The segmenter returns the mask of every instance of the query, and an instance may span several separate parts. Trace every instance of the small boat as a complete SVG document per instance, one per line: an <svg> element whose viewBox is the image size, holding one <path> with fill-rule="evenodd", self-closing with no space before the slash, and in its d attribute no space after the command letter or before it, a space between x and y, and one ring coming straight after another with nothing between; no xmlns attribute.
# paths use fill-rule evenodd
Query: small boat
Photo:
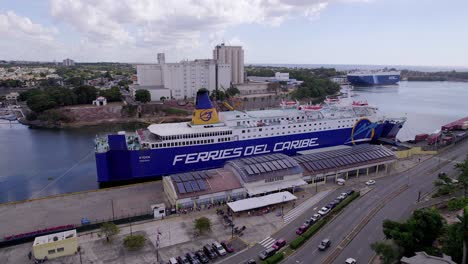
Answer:
<svg viewBox="0 0 468 264"><path fill-rule="evenodd" d="M298 108L299 110L312 111L318 111L322 109L322 106L320 105L306 105L304 106L299 106Z"/></svg>
<svg viewBox="0 0 468 264"><path fill-rule="evenodd" d="M353 101L352 105L355 106L368 106L368 102L366 101Z"/></svg>

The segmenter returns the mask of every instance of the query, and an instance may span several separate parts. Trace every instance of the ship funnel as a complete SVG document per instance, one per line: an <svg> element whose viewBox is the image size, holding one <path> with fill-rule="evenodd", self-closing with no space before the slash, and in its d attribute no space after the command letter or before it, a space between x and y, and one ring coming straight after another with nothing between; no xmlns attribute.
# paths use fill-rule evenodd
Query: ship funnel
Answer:
<svg viewBox="0 0 468 264"><path fill-rule="evenodd" d="M208 94L208 90L203 90L197 92L195 108L192 118L192 125L201 125L214 124L219 123L219 120L217 110L213 106Z"/></svg>

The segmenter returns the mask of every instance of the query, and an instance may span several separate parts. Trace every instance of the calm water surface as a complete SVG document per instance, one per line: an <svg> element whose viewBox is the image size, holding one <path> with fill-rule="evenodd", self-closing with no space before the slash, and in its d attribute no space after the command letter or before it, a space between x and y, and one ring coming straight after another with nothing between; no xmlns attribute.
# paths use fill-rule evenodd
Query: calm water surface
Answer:
<svg viewBox="0 0 468 264"><path fill-rule="evenodd" d="M54 130L32 129L19 125L0 124L0 203L46 196L56 194L86 190L97 189L95 162L93 152L93 140L96 134L126 130L135 130L134 126L121 127L113 126L60 130ZM389 116L407 116L408 120L399 135L400 139L404 140L413 138L415 134L433 132L442 125L462 117L468 116L468 83L440 82L402 82L399 86L360 88L355 88L356 99L367 99L369 103L377 106Z"/></svg>

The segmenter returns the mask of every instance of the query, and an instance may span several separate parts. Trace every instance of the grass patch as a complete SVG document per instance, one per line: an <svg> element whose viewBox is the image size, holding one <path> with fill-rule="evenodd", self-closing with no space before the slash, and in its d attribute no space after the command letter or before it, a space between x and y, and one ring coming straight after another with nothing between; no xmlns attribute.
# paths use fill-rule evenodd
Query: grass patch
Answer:
<svg viewBox="0 0 468 264"><path fill-rule="evenodd" d="M171 107L167 108L164 108L160 110L166 113L166 114L173 115L188 115L188 112L187 111L175 108L170 108Z"/></svg>

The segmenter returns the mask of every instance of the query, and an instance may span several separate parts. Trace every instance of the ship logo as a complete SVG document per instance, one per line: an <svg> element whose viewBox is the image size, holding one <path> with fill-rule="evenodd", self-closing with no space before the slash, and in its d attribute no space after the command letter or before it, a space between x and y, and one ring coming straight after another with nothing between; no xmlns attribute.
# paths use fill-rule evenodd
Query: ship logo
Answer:
<svg viewBox="0 0 468 264"><path fill-rule="evenodd" d="M199 116L202 121L207 122L211 120L212 119L213 111L213 110L209 109L211 110L205 110L201 111Z"/></svg>
<svg viewBox="0 0 468 264"><path fill-rule="evenodd" d="M365 118L361 118L363 119L358 120L353 127L350 139L348 139L348 143L350 141L354 146L357 142L364 141L368 141L372 140L375 134L375 128L379 125L375 123L372 123L369 119Z"/></svg>

